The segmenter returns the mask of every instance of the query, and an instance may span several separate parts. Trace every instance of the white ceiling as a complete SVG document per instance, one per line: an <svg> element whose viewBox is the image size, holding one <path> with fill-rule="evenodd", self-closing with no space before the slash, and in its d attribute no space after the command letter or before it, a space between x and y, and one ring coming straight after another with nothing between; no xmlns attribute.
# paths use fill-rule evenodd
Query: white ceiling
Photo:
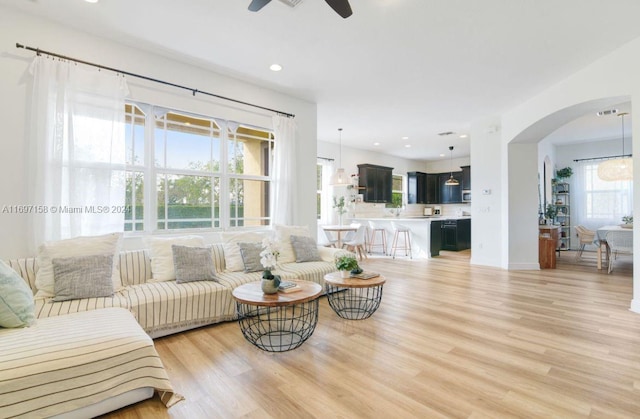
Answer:
<svg viewBox="0 0 640 419"><path fill-rule="evenodd" d="M350 0L354 15L342 20L323 0L305 0L294 9L274 0L257 13L247 11L249 0L102 0L97 4L88 4L81 0L0 0L0 5L39 15L100 36L206 67L216 71L316 102L318 106L318 140L338 142L338 127L343 128L343 145L374 150L405 158L435 160L452 145L456 146L453 158L469 155L469 139L460 139L457 135L468 133L471 121L506 110L560 81L604 55L640 35L640 1L636 0L371 0ZM620 125L586 116L587 131L568 130L557 138L576 137L590 139L614 137L614 131L605 131L608 125L619 135ZM280 73L271 72L268 68L274 61L285 67ZM441 138L436 133L451 130L457 134ZM33 46L44 48L46 36L43 32L42 44ZM171 80L177 83L189 81L186 74L184 80Z"/></svg>

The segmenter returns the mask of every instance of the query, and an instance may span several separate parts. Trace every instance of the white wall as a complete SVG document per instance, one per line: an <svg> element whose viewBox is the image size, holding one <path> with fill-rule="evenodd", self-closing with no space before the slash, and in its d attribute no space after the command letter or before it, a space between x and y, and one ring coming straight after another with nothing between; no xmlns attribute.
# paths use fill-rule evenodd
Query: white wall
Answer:
<svg viewBox="0 0 640 419"><path fill-rule="evenodd" d="M317 112L315 104L304 101L211 72L199 67L152 54L63 27L54 23L6 9L0 8L0 90L2 97L0 104L0 123L3 128L0 157L0 229L3 239L0 243L0 259L28 256L32 254L27 245L28 216L2 213L3 206L26 204L47 204L28 202L27 168L29 157L26 151L26 136L28 124L29 77L26 71L35 54L15 47L16 42L73 57L161 79L295 114L299 141L297 178L299 182L295 223L309 225L315 231L315 196ZM249 123L270 128L272 115L268 112L202 96L193 97L189 92L128 78L132 99Z"/></svg>
<svg viewBox="0 0 640 419"><path fill-rule="evenodd" d="M640 100L640 37L599 60L568 78L502 115L496 116L501 122L502 132L501 136L502 150L506 150L509 143L537 143L560 126L589 111L601 110L603 105L620 103L630 99L632 103ZM527 182L522 185L511 184L508 177L511 173L510 167L522 167L532 177L536 177L537 164L529 167L526 156L521 153L515 153L502 162L499 176L507 191L502 197L502 207L508 209L506 214L492 214L489 218L502 221L501 235L486 238L495 249L502 249L502 253L516 244L510 242L510 238L518 236L520 245L528 249L518 249L518 255L525 255L527 259L516 262L534 265L537 261L537 232L529 226L536 223L536 215L529 211L530 202L522 197L527 194L534 196L537 192L535 184ZM634 292L631 309L640 313L640 270L634 270ZM632 113L632 126L633 148L640 139L640 113ZM476 176L483 173L482 166L493 166L494 162L477 160L472 147L472 167ZM640 211L640 189L636 186L634 190L634 212ZM492 264L492 260L485 259L481 260L474 257L474 261L480 264ZM640 266L640 251L634 255L634 263ZM634 241L640 243L640 233L637 229L634 233ZM511 253L502 263L502 267L508 267ZM638 166L640 157L634 155L634 165ZM486 180L474 178L474 185ZM485 122L485 127L489 130L490 124Z"/></svg>

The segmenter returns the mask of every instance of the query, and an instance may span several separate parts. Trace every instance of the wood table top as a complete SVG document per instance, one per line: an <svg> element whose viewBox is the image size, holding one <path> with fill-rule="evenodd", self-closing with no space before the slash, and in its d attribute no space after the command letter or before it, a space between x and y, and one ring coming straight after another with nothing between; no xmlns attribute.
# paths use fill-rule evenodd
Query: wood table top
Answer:
<svg viewBox="0 0 640 419"><path fill-rule="evenodd" d="M233 297L240 303L251 305L276 307L293 305L311 301L320 296L322 292L322 288L319 284L307 281L293 280L286 280L297 283L301 290L287 293L280 292L273 294L264 294L262 290L260 281L244 284L234 289L232 293Z"/></svg>
<svg viewBox="0 0 640 419"><path fill-rule="evenodd" d="M364 288L378 286L384 284L387 280L381 275L369 279L349 278L342 278L340 272L339 271L335 272L329 273L324 276L325 281L330 283L331 285L350 288Z"/></svg>

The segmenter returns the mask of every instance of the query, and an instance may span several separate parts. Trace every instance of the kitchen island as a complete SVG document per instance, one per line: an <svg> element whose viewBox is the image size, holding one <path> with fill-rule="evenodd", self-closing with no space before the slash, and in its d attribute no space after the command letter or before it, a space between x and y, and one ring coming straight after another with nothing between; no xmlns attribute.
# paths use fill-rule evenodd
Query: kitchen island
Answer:
<svg viewBox="0 0 640 419"><path fill-rule="evenodd" d="M408 227L411 231L411 237L412 257L417 258L429 258L438 255L441 249L447 249L446 244L443 247L443 241L456 239L450 235L452 230L448 227L457 228L457 220L470 220L470 216L402 216L398 217L381 217L377 218L363 217L353 217L351 222L360 223L368 226L368 221L374 221L378 228L384 228L386 231L388 247L388 253L392 244L394 231L392 225L392 221ZM459 250L470 247L470 239L462 239L462 246L455 249L452 246L448 249L455 250ZM432 223L434 228L441 229L432 233ZM470 226L470 221L464 224Z"/></svg>

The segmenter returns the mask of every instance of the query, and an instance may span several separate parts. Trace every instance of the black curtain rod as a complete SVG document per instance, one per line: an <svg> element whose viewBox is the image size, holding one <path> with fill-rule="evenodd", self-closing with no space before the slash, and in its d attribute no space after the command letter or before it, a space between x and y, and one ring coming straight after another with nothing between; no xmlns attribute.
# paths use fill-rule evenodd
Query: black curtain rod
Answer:
<svg viewBox="0 0 640 419"><path fill-rule="evenodd" d="M81 60L32 47L31 47L16 43L16 48L21 48L35 52L38 56L43 54L83 64L115 72L134 77L157 83L170 86L181 89L191 91L194 97L198 93L236 103L249 106L276 113L287 117L294 118L294 114L289 113L273 109L250 103L234 99L208 92L169 82L134 73Z"/></svg>
<svg viewBox="0 0 640 419"><path fill-rule="evenodd" d="M632 157L632 154L627 154L623 155L617 155L613 156L597 157L591 158L577 159L572 160L575 162L585 161L596 160L610 159L615 158L619 158Z"/></svg>

